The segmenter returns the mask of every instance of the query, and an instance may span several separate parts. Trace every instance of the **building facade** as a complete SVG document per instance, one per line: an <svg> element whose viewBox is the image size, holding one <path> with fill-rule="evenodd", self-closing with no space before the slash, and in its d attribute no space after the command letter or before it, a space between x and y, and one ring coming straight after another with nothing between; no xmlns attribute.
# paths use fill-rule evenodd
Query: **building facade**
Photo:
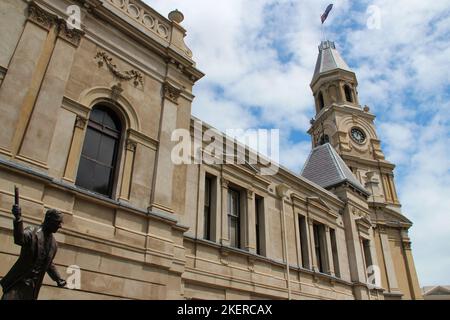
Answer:
<svg viewBox="0 0 450 320"><path fill-rule="evenodd" d="M167 19L140 0L3 0L0 4L0 44L0 277L5 275L17 258L20 249L12 241L12 210L14 184L20 188L20 202L25 224L39 225L47 208L55 208L64 213L64 227L55 235L60 249L54 261L63 276L69 266L80 266L81 286L74 290L55 288L46 276L40 299L422 299L407 232L413 224L402 215L393 177L394 165L385 160L369 108L359 106L356 76L340 56L332 42L322 42L311 87L315 98L317 115L311 122L312 152L300 175L281 167L274 175L260 175L262 164L236 163L175 164L170 158L177 143L171 139L175 129L185 129L193 145L200 143L201 152L208 152L207 142L194 138L215 130L191 116L192 88L204 74L197 69L191 50L183 43L187 32L182 26L183 14L173 10ZM227 136L223 144L230 143L237 158L258 156ZM76 22L79 13L80 25L74 29L68 21Z"/></svg>

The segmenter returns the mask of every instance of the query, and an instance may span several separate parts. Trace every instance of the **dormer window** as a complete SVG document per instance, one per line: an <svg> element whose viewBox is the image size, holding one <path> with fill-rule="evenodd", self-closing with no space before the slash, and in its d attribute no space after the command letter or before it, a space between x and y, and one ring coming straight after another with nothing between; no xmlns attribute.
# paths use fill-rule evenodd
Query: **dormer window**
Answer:
<svg viewBox="0 0 450 320"><path fill-rule="evenodd" d="M344 88L345 93L346 101L349 102L353 103L352 90L349 85L345 85Z"/></svg>

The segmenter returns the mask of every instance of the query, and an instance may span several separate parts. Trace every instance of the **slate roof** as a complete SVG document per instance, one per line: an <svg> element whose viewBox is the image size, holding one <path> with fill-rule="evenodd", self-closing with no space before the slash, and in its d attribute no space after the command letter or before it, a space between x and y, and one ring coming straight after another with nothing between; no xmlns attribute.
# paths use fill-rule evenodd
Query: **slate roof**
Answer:
<svg viewBox="0 0 450 320"><path fill-rule="evenodd" d="M329 143L317 147L312 150L305 164L301 173L302 176L311 181L326 189L347 182L360 191L369 196L370 194L353 174L346 164Z"/></svg>
<svg viewBox="0 0 450 320"><path fill-rule="evenodd" d="M328 41L322 41L319 47L319 53L317 61L312 82L314 82L320 74L337 69L347 70L345 71L353 72L344 60L336 49L334 42L326 40Z"/></svg>

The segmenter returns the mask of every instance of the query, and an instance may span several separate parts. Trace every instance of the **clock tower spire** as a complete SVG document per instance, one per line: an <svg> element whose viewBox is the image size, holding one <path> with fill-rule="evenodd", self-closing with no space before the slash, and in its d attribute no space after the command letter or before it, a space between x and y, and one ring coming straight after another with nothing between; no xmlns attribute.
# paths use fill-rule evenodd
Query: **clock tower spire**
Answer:
<svg viewBox="0 0 450 320"><path fill-rule="evenodd" d="M322 41L319 47L319 52L313 77L310 85L313 92L315 103L315 117L311 121L311 129L307 132L311 135L313 148L328 143L332 146L362 184L369 183L373 200L377 202L387 202L396 207L400 207L393 179L393 171L395 166L387 161L381 149L381 143L378 137L374 123L375 117L367 106L362 107L359 102L357 76L344 60L337 50L334 41ZM379 183L370 183L375 181Z"/></svg>
<svg viewBox="0 0 450 320"><path fill-rule="evenodd" d="M369 107L360 105L358 94L358 83L356 75L337 51L335 43L331 41L323 41L320 45L315 71L310 85L314 96L315 106L315 116L311 121L311 127L308 132L311 136L313 149L301 173L306 178L334 193L345 203L348 210L342 213L349 227L346 235L352 255L356 260L366 242L376 250L369 249L384 266L381 270L385 295L388 299L403 298L421 298L421 293L412 256L408 231L412 224L402 213L394 181L394 165L386 160L381 148L375 125L375 115L371 113ZM352 277L358 281L362 279L359 272L355 269ZM367 215L356 213L363 208ZM368 227L372 230L366 232L362 232ZM355 259L353 265L359 265ZM353 228L356 224L359 228Z"/></svg>

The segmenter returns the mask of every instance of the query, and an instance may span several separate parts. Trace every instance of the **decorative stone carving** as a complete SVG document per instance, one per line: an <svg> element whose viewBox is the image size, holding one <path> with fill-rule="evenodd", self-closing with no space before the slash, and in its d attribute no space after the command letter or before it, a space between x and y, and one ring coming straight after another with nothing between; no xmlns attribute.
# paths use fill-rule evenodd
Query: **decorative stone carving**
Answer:
<svg viewBox="0 0 450 320"><path fill-rule="evenodd" d="M86 126L87 122L87 119L78 115L77 115L75 123L75 127L79 128L84 130Z"/></svg>
<svg viewBox="0 0 450 320"><path fill-rule="evenodd" d="M117 84L112 86L111 89L111 99L115 101L117 101L123 91L123 89L120 83Z"/></svg>
<svg viewBox="0 0 450 320"><path fill-rule="evenodd" d="M254 197L254 191L250 190L247 190L247 198L249 199L253 199Z"/></svg>
<svg viewBox="0 0 450 320"><path fill-rule="evenodd" d="M126 148L128 151L135 152L137 147L137 142L129 139L126 142Z"/></svg>
<svg viewBox="0 0 450 320"><path fill-rule="evenodd" d="M112 62L112 58L108 56L105 52L98 52L95 58L97 61L99 67L101 67L105 64L111 73L120 80L127 81L133 80L133 83L135 87L139 85L143 86L143 77L140 72L135 70L131 70L123 72L119 71L117 66Z"/></svg>
<svg viewBox="0 0 450 320"><path fill-rule="evenodd" d="M39 7L34 1L29 3L28 10L28 20L33 22L46 29L49 30L58 22L58 17L55 15L48 12Z"/></svg>
<svg viewBox="0 0 450 320"><path fill-rule="evenodd" d="M163 86L164 96L166 98L176 104L178 104L178 100L181 94L181 90L166 82Z"/></svg>
<svg viewBox="0 0 450 320"><path fill-rule="evenodd" d="M168 16L169 20L170 20L179 24L184 20L184 16L180 11L176 9L176 10L170 12Z"/></svg>
<svg viewBox="0 0 450 320"><path fill-rule="evenodd" d="M58 36L63 39L67 41L76 47L78 47L80 43L81 39L84 35L84 31L74 28L72 28L68 27L67 23L64 19L60 19L59 22L59 32Z"/></svg>
<svg viewBox="0 0 450 320"><path fill-rule="evenodd" d="M137 23L150 31L166 41L169 41L170 37L171 31L170 25L165 21L159 18L159 15L154 11L143 7L138 3L131 0L126 1L120 0L105 0L110 3L116 8L121 11L132 19Z"/></svg>
<svg viewBox="0 0 450 320"><path fill-rule="evenodd" d="M405 250L411 250L411 241L403 241L403 246Z"/></svg>
<svg viewBox="0 0 450 320"><path fill-rule="evenodd" d="M221 178L221 187L224 188L228 188L229 186L229 181L223 178Z"/></svg>

